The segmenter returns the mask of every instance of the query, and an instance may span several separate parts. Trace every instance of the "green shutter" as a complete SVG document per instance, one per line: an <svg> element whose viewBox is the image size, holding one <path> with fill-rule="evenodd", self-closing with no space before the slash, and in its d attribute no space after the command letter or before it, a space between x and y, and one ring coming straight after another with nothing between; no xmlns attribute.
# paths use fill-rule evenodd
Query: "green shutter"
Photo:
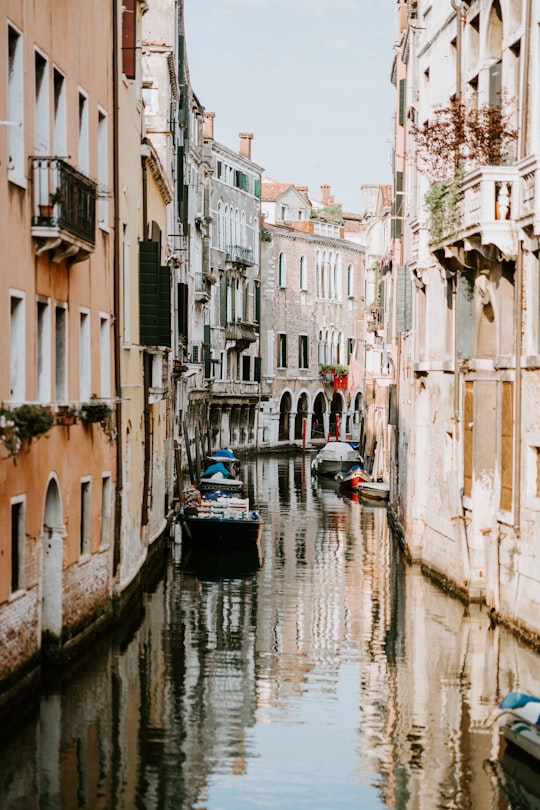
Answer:
<svg viewBox="0 0 540 810"><path fill-rule="evenodd" d="M161 266L159 272L159 326L158 345L162 346L171 347L172 343L171 338L171 273L169 266Z"/></svg>
<svg viewBox="0 0 540 810"><path fill-rule="evenodd" d="M184 283L179 283L177 288L178 298L178 331L179 339L185 347L187 346L189 333L188 324L188 285Z"/></svg>
<svg viewBox="0 0 540 810"><path fill-rule="evenodd" d="M412 294L410 272L406 266L402 265L398 267L396 287L396 332L401 333L411 328L412 320Z"/></svg>
<svg viewBox="0 0 540 810"><path fill-rule="evenodd" d="M159 244L151 241L144 241L139 244L139 299L140 321L140 345L158 346L159 324L159 283L160 279L159 266Z"/></svg>
<svg viewBox="0 0 540 810"><path fill-rule="evenodd" d="M204 373L206 379L210 378L211 374L211 329L210 325L204 325L204 342L203 351Z"/></svg>
<svg viewBox="0 0 540 810"><path fill-rule="evenodd" d="M220 282L220 322L221 326L225 326L227 322L227 286L225 275L222 275Z"/></svg>
<svg viewBox="0 0 540 810"><path fill-rule="evenodd" d="M254 196L258 197L259 199L261 196L261 180L257 177L254 181Z"/></svg>
<svg viewBox="0 0 540 810"><path fill-rule="evenodd" d="M255 288L255 323L258 324L260 323L260 285L256 283Z"/></svg>
<svg viewBox="0 0 540 810"><path fill-rule="evenodd" d="M405 114L406 92L406 79L401 79L399 83L399 124L403 126L405 122Z"/></svg>
<svg viewBox="0 0 540 810"><path fill-rule="evenodd" d="M140 322L140 344L148 346L171 346L171 311L170 268L159 266L159 243L152 241L144 241L139 244L139 300Z"/></svg>

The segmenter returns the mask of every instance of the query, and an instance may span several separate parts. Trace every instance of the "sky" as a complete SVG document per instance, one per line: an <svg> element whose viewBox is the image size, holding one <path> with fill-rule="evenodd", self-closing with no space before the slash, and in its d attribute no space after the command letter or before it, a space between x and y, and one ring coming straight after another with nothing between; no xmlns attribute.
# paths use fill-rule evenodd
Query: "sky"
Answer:
<svg viewBox="0 0 540 810"><path fill-rule="evenodd" d="M336 203L342 203L345 211L363 213L362 184L391 183L390 144L395 92L390 81L397 10L396 0L184 0L186 45L192 87L204 109L215 113L215 140L238 151L240 132L253 132L252 159L264 169L264 175L281 182L308 186L311 198L320 199L320 185L329 184Z"/></svg>

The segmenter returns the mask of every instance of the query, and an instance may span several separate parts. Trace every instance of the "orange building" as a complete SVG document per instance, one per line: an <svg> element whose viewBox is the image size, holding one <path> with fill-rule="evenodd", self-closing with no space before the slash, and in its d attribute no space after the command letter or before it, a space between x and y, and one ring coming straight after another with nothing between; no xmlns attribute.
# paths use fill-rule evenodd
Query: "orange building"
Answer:
<svg viewBox="0 0 540 810"><path fill-rule="evenodd" d="M111 608L113 557L113 508L116 473L114 371L114 269L112 191L113 82L112 77L113 29L112 0L42 0L38 5L28 0L5 0L3 17L4 59L0 61L0 230L3 257L0 272L0 298L4 314L0 319L0 521L4 529L0 536L0 684L17 679L34 665L41 654L67 648L86 628L107 618Z"/></svg>

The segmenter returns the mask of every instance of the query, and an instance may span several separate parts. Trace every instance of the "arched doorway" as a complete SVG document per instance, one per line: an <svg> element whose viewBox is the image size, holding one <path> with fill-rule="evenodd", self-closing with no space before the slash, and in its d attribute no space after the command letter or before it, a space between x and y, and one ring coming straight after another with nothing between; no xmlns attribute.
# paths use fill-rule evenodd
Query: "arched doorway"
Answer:
<svg viewBox="0 0 540 810"><path fill-rule="evenodd" d="M289 441L289 418L292 408L292 402L291 395L287 392L282 395L280 405L279 426L278 441Z"/></svg>
<svg viewBox="0 0 540 810"><path fill-rule="evenodd" d="M297 411L295 419L295 425L294 436L295 440L302 440L303 424L303 420L307 419L308 411L308 403L307 394L304 393L299 396L297 407Z"/></svg>
<svg viewBox="0 0 540 810"><path fill-rule="evenodd" d="M62 629L62 618L63 584L62 580L63 564L63 538L65 534L60 491L56 479L52 478L49 483L46 495L45 502L42 536L42 600L41 613L42 647L59 647Z"/></svg>
<svg viewBox="0 0 540 810"><path fill-rule="evenodd" d="M340 393L334 393L331 403L330 412L330 416L329 433L332 438L339 439L342 428L346 427L339 424L345 409L343 397Z"/></svg>
<svg viewBox="0 0 540 810"><path fill-rule="evenodd" d="M318 440L325 439L324 419L325 407L325 397L321 391L316 397L313 406L313 413L311 435L311 439Z"/></svg>

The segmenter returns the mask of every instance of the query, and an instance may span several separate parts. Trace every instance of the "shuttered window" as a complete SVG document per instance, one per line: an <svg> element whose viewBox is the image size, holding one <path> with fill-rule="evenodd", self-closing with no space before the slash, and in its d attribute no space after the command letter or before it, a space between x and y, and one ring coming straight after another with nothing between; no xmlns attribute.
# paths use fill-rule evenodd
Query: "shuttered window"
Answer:
<svg viewBox="0 0 540 810"><path fill-rule="evenodd" d="M122 70L126 77L130 79L135 79L136 75L136 0L123 0L122 25Z"/></svg>
<svg viewBox="0 0 540 810"><path fill-rule="evenodd" d="M396 308L396 332L399 333L412 329L412 283L410 271L407 266L402 265L397 267L397 276L396 293L397 297Z"/></svg>
<svg viewBox="0 0 540 810"><path fill-rule="evenodd" d="M220 322L221 326L225 326L227 323L227 296L228 286L226 282L225 276L223 275L220 282Z"/></svg>
<svg viewBox="0 0 540 810"><path fill-rule="evenodd" d="M474 404L473 383L465 381L463 419L463 435L464 457L463 462L464 466L463 473L463 484L464 496L471 498L472 490L473 456L473 434Z"/></svg>
<svg viewBox="0 0 540 810"><path fill-rule="evenodd" d="M472 356L473 320L474 283L470 275L463 272L457 273L456 308L456 341L457 355L459 359L468 359Z"/></svg>
<svg viewBox="0 0 540 810"><path fill-rule="evenodd" d="M203 353L204 371L206 380L212 376L211 351L211 327L207 323L204 327L204 336Z"/></svg>
<svg viewBox="0 0 540 810"><path fill-rule="evenodd" d="M184 346L188 345L189 330L188 315L188 285L184 283L179 283L177 287L178 307L178 332L179 340Z"/></svg>
<svg viewBox="0 0 540 810"><path fill-rule="evenodd" d="M405 122L405 116L406 94L406 80L402 78L399 82L399 123L402 127Z"/></svg>
<svg viewBox="0 0 540 810"><path fill-rule="evenodd" d="M170 268L159 266L159 243L151 241L140 242L139 251L140 336L140 344L148 346L171 346L171 306L170 283Z"/></svg>
<svg viewBox="0 0 540 810"><path fill-rule="evenodd" d="M514 415L514 384L511 382L502 382L502 389L501 418L501 461L500 465L501 475L500 509L507 511L512 511L513 503L513 437Z"/></svg>

